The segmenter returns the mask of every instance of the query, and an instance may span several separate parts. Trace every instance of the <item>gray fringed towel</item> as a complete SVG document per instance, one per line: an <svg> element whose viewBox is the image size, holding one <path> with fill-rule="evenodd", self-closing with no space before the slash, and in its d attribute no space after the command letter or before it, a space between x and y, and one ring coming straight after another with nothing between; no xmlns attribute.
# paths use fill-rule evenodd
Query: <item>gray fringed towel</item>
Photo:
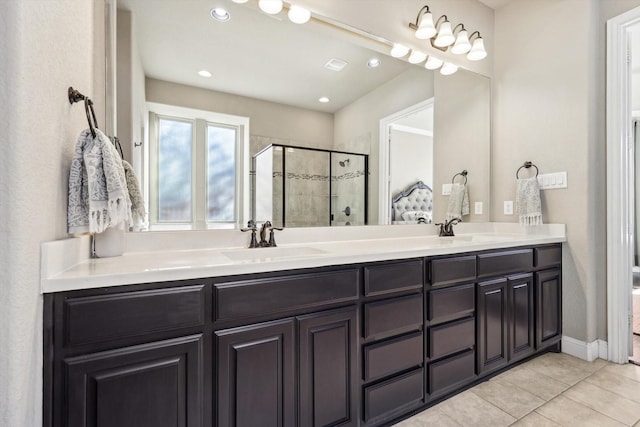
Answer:
<svg viewBox="0 0 640 427"><path fill-rule="evenodd" d="M85 232L98 233L124 222L131 222L131 203L128 192L126 179L121 157L106 135L96 128L96 137L87 129L82 132L76 145L70 169L68 199L68 232L72 234Z"/></svg>
<svg viewBox="0 0 640 427"><path fill-rule="evenodd" d="M134 230L139 230L146 227L146 223L145 219L146 213L144 202L140 189L138 177L132 165L123 159L123 164L126 180L129 195L131 202L132 226Z"/></svg>
<svg viewBox="0 0 640 427"><path fill-rule="evenodd" d="M449 196L448 205L446 215L447 220L455 218L462 219L462 216L469 215L469 198L466 184L456 183L452 184L451 193Z"/></svg>
<svg viewBox="0 0 640 427"><path fill-rule="evenodd" d="M517 179L516 208L519 218L520 224L524 226L532 226L542 224L541 201L539 184L536 177L530 177L532 178Z"/></svg>

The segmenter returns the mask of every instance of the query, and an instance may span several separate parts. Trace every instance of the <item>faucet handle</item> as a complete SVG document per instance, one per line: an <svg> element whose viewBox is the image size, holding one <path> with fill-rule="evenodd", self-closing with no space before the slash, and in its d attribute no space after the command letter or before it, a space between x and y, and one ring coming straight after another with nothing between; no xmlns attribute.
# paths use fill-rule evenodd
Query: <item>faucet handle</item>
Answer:
<svg viewBox="0 0 640 427"><path fill-rule="evenodd" d="M254 248L258 247L258 244L256 236L257 228L254 220L249 220L247 226L248 227L239 229L243 232L251 231L251 240L249 246L249 248Z"/></svg>
<svg viewBox="0 0 640 427"><path fill-rule="evenodd" d="M243 232L249 231L253 231L257 230L256 224L254 220L249 220L247 224L247 228L241 228L240 230Z"/></svg>
<svg viewBox="0 0 640 427"><path fill-rule="evenodd" d="M276 247L277 245L275 239L275 235L274 231L277 230L281 231L284 228L280 228L271 226L272 227L269 227L270 232L268 246L272 247Z"/></svg>

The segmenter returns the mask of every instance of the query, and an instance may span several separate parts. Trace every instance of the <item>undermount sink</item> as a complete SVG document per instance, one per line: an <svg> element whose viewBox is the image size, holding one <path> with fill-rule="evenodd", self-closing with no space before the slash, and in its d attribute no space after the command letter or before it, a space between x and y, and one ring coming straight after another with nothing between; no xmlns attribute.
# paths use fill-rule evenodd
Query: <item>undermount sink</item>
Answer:
<svg viewBox="0 0 640 427"><path fill-rule="evenodd" d="M326 254L326 252L317 248L307 247L268 247L266 248L255 248L231 250L222 252L222 254L233 261L260 262L289 258L316 256Z"/></svg>

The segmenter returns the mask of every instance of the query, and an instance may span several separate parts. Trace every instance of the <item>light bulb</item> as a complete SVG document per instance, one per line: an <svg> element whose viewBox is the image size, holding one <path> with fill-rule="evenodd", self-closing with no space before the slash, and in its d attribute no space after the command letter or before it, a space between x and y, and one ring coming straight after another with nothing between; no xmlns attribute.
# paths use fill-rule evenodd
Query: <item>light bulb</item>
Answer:
<svg viewBox="0 0 640 427"><path fill-rule="evenodd" d="M276 14L280 12L283 8L283 4L282 0L259 0L259 8L264 12L268 14Z"/></svg>
<svg viewBox="0 0 640 427"><path fill-rule="evenodd" d="M434 70L439 68L443 65L443 60L433 56L429 56L425 64L425 68L430 70Z"/></svg>
<svg viewBox="0 0 640 427"><path fill-rule="evenodd" d="M450 45L455 42L455 37L452 32L451 23L448 21L444 21L441 25L437 36L433 44L438 47L446 47Z"/></svg>
<svg viewBox="0 0 640 427"><path fill-rule="evenodd" d="M307 9L300 6L291 5L288 12L288 16L291 22L298 24L303 24L309 21L311 16L311 12Z"/></svg>
<svg viewBox="0 0 640 427"><path fill-rule="evenodd" d="M467 31L463 29L458 34L455 43L451 49L451 52L455 54L463 54L469 52L471 48L471 44L470 44Z"/></svg>
<svg viewBox="0 0 640 427"><path fill-rule="evenodd" d="M484 47L484 43L482 38L478 36L474 41L471 49L467 55L467 59L474 61L483 59L488 55Z"/></svg>
<svg viewBox="0 0 640 427"><path fill-rule="evenodd" d="M398 58L403 57L409 52L409 48L399 43L394 43L390 53L392 57Z"/></svg>
<svg viewBox="0 0 640 427"><path fill-rule="evenodd" d="M449 62L445 62L439 72L443 75L449 75L453 74L458 71L458 66Z"/></svg>
<svg viewBox="0 0 640 427"><path fill-rule="evenodd" d="M412 64L417 64L422 62L426 59L427 55L423 52L412 50L412 51L408 59L408 61Z"/></svg>
<svg viewBox="0 0 640 427"><path fill-rule="evenodd" d="M419 27L415 33L415 37L422 40L429 39L433 37L437 32L433 20L433 16L429 11L422 16Z"/></svg>

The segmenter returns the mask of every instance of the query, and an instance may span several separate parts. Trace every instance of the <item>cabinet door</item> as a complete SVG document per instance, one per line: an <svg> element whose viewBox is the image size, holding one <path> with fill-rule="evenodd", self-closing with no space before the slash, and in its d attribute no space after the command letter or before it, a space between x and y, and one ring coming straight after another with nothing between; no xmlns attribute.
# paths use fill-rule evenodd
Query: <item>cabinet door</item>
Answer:
<svg viewBox="0 0 640 427"><path fill-rule="evenodd" d="M509 314L508 318L509 324L508 330L509 334L509 360L516 360L527 356L533 353L534 349L534 310L533 273L508 277L508 300Z"/></svg>
<svg viewBox="0 0 640 427"><path fill-rule="evenodd" d="M69 358L64 361L68 379L67 390L67 427L202 427L202 380L204 376L202 362L202 334Z"/></svg>
<svg viewBox="0 0 640 427"><path fill-rule="evenodd" d="M561 270L556 268L536 273L536 347L540 349L547 346L555 344L560 341L562 330L562 322L561 313L562 307L561 300L562 296L561 281Z"/></svg>
<svg viewBox="0 0 640 427"><path fill-rule="evenodd" d="M508 361L507 345L507 278L480 283L478 285L478 293L477 298L478 306L477 311L478 321L478 372L483 373L504 366Z"/></svg>
<svg viewBox="0 0 640 427"><path fill-rule="evenodd" d="M299 357L300 369L299 386L300 410L299 417L301 426L357 426L357 395L358 375L356 362L357 346L357 308L354 306L347 309L323 312L299 317Z"/></svg>
<svg viewBox="0 0 640 427"><path fill-rule="evenodd" d="M241 427L275 427L295 425L295 372L294 319L288 319L258 324L216 332L218 361L218 427L234 426Z"/></svg>

